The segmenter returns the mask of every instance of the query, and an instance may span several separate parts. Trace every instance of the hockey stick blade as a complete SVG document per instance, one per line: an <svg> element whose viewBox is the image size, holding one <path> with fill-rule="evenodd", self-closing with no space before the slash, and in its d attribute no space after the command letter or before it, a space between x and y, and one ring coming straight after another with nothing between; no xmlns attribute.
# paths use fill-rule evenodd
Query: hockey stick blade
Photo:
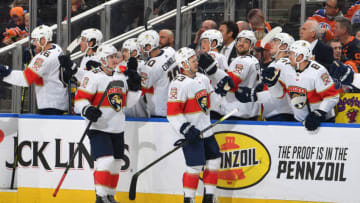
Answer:
<svg viewBox="0 0 360 203"><path fill-rule="evenodd" d="M276 26L278 27L273 28L270 32L265 35L265 36L261 41L261 47L264 48L266 44L270 42L275 35L282 32L282 28L280 26Z"/></svg>
<svg viewBox="0 0 360 203"><path fill-rule="evenodd" d="M79 37L75 39L67 46L66 50L66 54L71 54L74 50L75 48L79 46L80 42L80 37Z"/></svg>
<svg viewBox="0 0 360 203"><path fill-rule="evenodd" d="M70 168L70 162L71 164L74 160L79 150L79 147L77 147L72 156L70 159L70 160L66 166L65 170L53 194L53 197L56 197L59 190ZM98 104L96 107L98 109L100 108L108 92L111 88L116 87L120 88L124 87L124 82L120 80L113 80L115 81L111 81L107 86ZM87 126L85 130L82 135L81 139L80 139L79 143L82 143L85 138L85 137L93 122L91 121L90 121Z"/></svg>
<svg viewBox="0 0 360 203"><path fill-rule="evenodd" d="M132 177L129 190L129 199L131 200L135 200L136 198L136 190L138 177L145 171L157 163L176 151L181 148L185 145L187 144L186 140L185 142L183 142L170 151L166 153L157 159L146 166L142 169L135 173ZM235 108L234 110L229 113L207 127L200 132L201 138L202 136L202 134L211 129L221 122L225 120L231 116L235 113L239 111L238 108Z"/></svg>

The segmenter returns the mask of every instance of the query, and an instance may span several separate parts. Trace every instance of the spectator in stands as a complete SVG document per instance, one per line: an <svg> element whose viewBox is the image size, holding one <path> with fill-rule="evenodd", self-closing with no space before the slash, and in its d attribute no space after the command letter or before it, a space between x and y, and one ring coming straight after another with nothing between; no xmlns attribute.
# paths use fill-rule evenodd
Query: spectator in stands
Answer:
<svg viewBox="0 0 360 203"><path fill-rule="evenodd" d="M87 5L86 5L84 0L71 0L71 16L75 16L80 13L86 10L87 9Z"/></svg>
<svg viewBox="0 0 360 203"><path fill-rule="evenodd" d="M163 29L161 30L160 30L159 34L160 38L159 45L160 43L160 48L167 47L174 47L174 35L172 31L168 29Z"/></svg>
<svg viewBox="0 0 360 203"><path fill-rule="evenodd" d="M28 36L28 32L25 29L25 22L24 11L22 7L15 7L10 10L10 15L11 19L0 37L1 40L3 44L7 45L12 44L12 43L24 38L24 37Z"/></svg>
<svg viewBox="0 0 360 203"><path fill-rule="evenodd" d="M238 27L239 33L243 30L250 30L250 27L248 22L244 21L237 21L236 23Z"/></svg>
<svg viewBox="0 0 360 203"><path fill-rule="evenodd" d="M339 40L335 39L329 41L329 46L332 47L333 51L333 55L335 60L341 61L342 47L341 42Z"/></svg>
<svg viewBox="0 0 360 203"><path fill-rule="evenodd" d="M261 69L265 69L272 61L272 56L271 58L270 51L271 47L269 43L267 43L263 49L261 46L261 40L258 40L256 44L255 45L255 56L258 60L260 63L260 65Z"/></svg>
<svg viewBox="0 0 360 203"><path fill-rule="evenodd" d="M321 64L329 70L329 66L333 61L333 51L331 47L320 40L321 36L321 32L320 27L318 22L314 20L306 20L304 24L301 26L300 31L300 39L303 40L307 41L311 44L312 54L315 55L315 61L316 61Z"/></svg>
<svg viewBox="0 0 360 203"><path fill-rule="evenodd" d="M266 33L267 33L271 30L271 26L270 25L265 19L264 14L261 9L252 9L248 12L247 19L250 25L251 30L254 31L262 31Z"/></svg>
<svg viewBox="0 0 360 203"><path fill-rule="evenodd" d="M227 58L227 62L229 66L234 58L235 59L237 57L236 46L235 47L236 42L235 40L238 34L239 33L237 24L232 21L226 21L220 24L219 31L222 33L223 37L223 47L220 52L222 54Z"/></svg>
<svg viewBox="0 0 360 203"><path fill-rule="evenodd" d="M29 7L29 0L15 0L10 4L10 8L17 7L21 7L26 9L27 11Z"/></svg>
<svg viewBox="0 0 360 203"><path fill-rule="evenodd" d="M343 46L342 47L343 61L344 63L352 66L353 69L357 74L358 70L357 66L358 67L360 63L360 41L353 36L351 35L352 31L351 21L347 18L339 16L335 18L336 23L334 27L334 36L341 42Z"/></svg>
<svg viewBox="0 0 360 203"><path fill-rule="evenodd" d="M195 50L196 50L199 44L199 40L202 33L207 30L212 29L217 29L217 25L215 21L211 20L206 20L202 22L202 24L201 29L200 27L196 33L195 38L193 41L193 42L189 47Z"/></svg>
<svg viewBox="0 0 360 203"><path fill-rule="evenodd" d="M334 39L334 32L333 34L335 23L335 17L339 16L343 16L342 12L341 11L343 8L345 4L345 0L327 0L326 4L324 9L320 9L316 11L313 15L313 16L308 18L316 21L320 24L322 36L323 39L327 41L333 39Z"/></svg>

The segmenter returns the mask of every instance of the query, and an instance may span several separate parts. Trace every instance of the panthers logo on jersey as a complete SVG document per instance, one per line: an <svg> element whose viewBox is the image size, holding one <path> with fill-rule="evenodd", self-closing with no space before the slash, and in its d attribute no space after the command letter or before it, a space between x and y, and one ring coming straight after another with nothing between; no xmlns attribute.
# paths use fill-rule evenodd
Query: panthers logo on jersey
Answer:
<svg viewBox="0 0 360 203"><path fill-rule="evenodd" d="M297 87L291 86L293 87L289 87L288 90L291 101L291 103L294 107L298 109L302 109L306 106L307 100L307 93L306 89L298 87Z"/></svg>
<svg viewBox="0 0 360 203"><path fill-rule="evenodd" d="M207 114L207 110L209 109L209 104L207 91L205 90L201 90L195 94L195 98L199 106L203 112Z"/></svg>
<svg viewBox="0 0 360 203"><path fill-rule="evenodd" d="M122 89L119 87L113 87L109 89L107 97L108 97L108 100L112 108L117 112L119 112L122 108L124 100L123 95Z"/></svg>

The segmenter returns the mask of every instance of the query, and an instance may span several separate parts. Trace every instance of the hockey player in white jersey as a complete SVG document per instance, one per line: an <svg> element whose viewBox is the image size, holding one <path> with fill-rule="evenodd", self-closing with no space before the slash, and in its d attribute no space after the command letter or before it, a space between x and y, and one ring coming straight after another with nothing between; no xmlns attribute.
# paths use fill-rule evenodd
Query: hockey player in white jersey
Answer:
<svg viewBox="0 0 360 203"><path fill-rule="evenodd" d="M292 110L290 106L289 99L288 95L278 98L271 95L266 84L261 83L255 88L242 87L241 85L235 93L236 98L240 101L245 103L257 101L263 105L262 118L268 121L295 121L294 116ZM277 33L270 42L271 50L270 48L270 53L274 60L275 61L271 62L267 68L276 68L280 70L284 68L293 69L293 68L290 64L288 57L288 51L290 46L294 41L293 37L286 33Z"/></svg>
<svg viewBox="0 0 360 203"><path fill-rule="evenodd" d="M224 55L219 53L219 49L220 49L223 43L223 37L220 31L213 29L209 29L211 30L207 30L201 34L200 39L201 49L201 53L207 53L212 56L217 61L218 65L219 68L225 71L229 70L228 69L227 59Z"/></svg>
<svg viewBox="0 0 360 203"><path fill-rule="evenodd" d="M335 87L335 85L326 68L311 59L312 55L310 44L306 41L302 40L298 40L291 45L289 51L289 58L292 69L286 68L279 70L270 67L262 72L264 82L269 85L269 90L275 97L282 97L288 92L290 99L290 104L293 110L294 114L296 120L302 122L308 130L312 131L317 129L320 125L321 122L334 122L335 116L334 108L338 102L339 98L339 94ZM279 81L286 85L282 86Z"/></svg>
<svg viewBox="0 0 360 203"><path fill-rule="evenodd" d="M119 174L122 163L122 159L124 152L124 140L125 118L124 109L135 104L141 95L140 87L140 83L134 84L131 82L132 78L114 70L118 65L118 56L116 48L111 45L103 45L98 48L96 55L101 62L101 70L95 69L87 72L84 76L75 98L75 107L88 122L91 121L93 122L88 132L91 148L91 153L96 162L94 174L94 178L96 194L96 203L116 203L114 197L119 178ZM100 109L96 108L107 86L112 81L119 81L119 86L111 87L102 103ZM136 74L136 63L135 66L129 66L128 69Z"/></svg>
<svg viewBox="0 0 360 203"><path fill-rule="evenodd" d="M180 136L180 139L185 139L188 143L183 147L183 151L187 167L183 177L184 199L184 203L195 203L195 194L198 185L200 172L205 165L203 180L205 187L203 203L213 203L217 182L217 171L220 165L220 153L218 144L213 134L212 130L206 131L200 138L200 131L210 125L209 109L218 103L222 96L215 93L209 79L204 75L198 72L198 63L195 50L185 47L177 51L175 56L177 65L183 70L182 74L178 74L170 84L168 95L167 110L167 118L172 126Z"/></svg>
<svg viewBox="0 0 360 203"><path fill-rule="evenodd" d="M147 109L149 110L152 117L166 117L166 101L168 89L170 83L180 71L177 67L175 63L175 51L172 47L168 47L161 49L159 47L159 34L153 30L149 30L142 33L138 36L137 41L140 47L140 51L144 52L148 59L144 66L139 67L140 72L142 80L142 88L147 104Z"/></svg>
<svg viewBox="0 0 360 203"><path fill-rule="evenodd" d="M81 61L79 68L72 62L69 55L63 55L59 56L60 65L64 68L63 75L64 84L67 84L67 81L73 76L79 81L81 81L85 73L91 69L100 67L100 63L95 56L96 51L99 45L101 45L103 39L103 35L101 31L95 28L84 29L81 33L79 45L80 45L80 51L85 54Z"/></svg>
<svg viewBox="0 0 360 203"><path fill-rule="evenodd" d="M61 115L68 109L68 94L67 90L63 85L59 78L59 65L58 56L63 54L61 47L51 42L53 33L49 27L45 25L41 25L34 29L31 34L31 42L36 48L36 54L24 71L14 70L12 71L11 67L4 65L0 65L0 77L3 81L13 85L26 87L35 84L35 91L38 110L40 114L54 114Z"/></svg>
<svg viewBox="0 0 360 203"><path fill-rule="evenodd" d="M260 104L255 102L243 103L239 102L237 98L235 97L235 93L239 86L245 86L249 88L254 88L260 81L260 66L258 61L255 56L250 55L250 49L255 46L256 40L254 33L252 31L244 30L238 34L236 41L236 46L238 57L234 59L230 65L227 73L232 79L234 86L226 95L223 101L221 106L224 107L222 114L227 114L235 108L239 108L239 112L235 113L233 116L228 119L239 120L256 120L260 110Z"/></svg>

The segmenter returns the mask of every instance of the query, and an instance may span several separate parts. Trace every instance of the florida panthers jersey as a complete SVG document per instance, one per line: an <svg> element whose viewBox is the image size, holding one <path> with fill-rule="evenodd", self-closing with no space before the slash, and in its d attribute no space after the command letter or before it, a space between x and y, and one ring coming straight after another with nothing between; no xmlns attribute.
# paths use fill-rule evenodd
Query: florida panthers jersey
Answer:
<svg viewBox="0 0 360 203"><path fill-rule="evenodd" d="M239 86L243 86L251 88L254 88L259 81L260 75L260 66L258 60L254 56L247 55L243 56L239 56L233 60L229 67L228 75L231 77L234 83L234 88L229 91L226 95L222 102L221 108L223 108L223 114L229 114L233 109L237 108L240 110L232 116L244 118L251 118L259 115L260 108L260 104L255 102L243 103L239 102L236 98L234 94L237 90Z"/></svg>
<svg viewBox="0 0 360 203"><path fill-rule="evenodd" d="M180 71L177 67L175 63L175 51L172 47L168 47L161 49L160 55L149 59L144 66L140 67L140 73L142 81L142 89L145 96L147 102L147 106L152 116L166 116L167 101L166 101L168 89L170 83Z"/></svg>
<svg viewBox="0 0 360 203"><path fill-rule="evenodd" d="M87 71L86 65L88 61L93 61L100 62L97 57L96 57L93 55L86 55L82 58L79 68L78 66L78 70L74 76L75 76L75 77L78 81L82 81L82 79Z"/></svg>
<svg viewBox="0 0 360 203"><path fill-rule="evenodd" d="M116 72L111 76L108 76L105 72L95 69L95 70L87 72L84 76L80 86L75 97L75 107L77 111L82 112L82 110L85 106L90 105L97 106L99 103L103 95L106 88L111 81L118 80L122 83L118 86L110 88L107 94L100 107L102 114L98 121L93 123L89 129L104 131L102 132L116 133L120 133L124 131L125 123L125 119L124 108L129 107L135 104L140 97L141 91L136 92L128 91L128 88L126 80L127 78L122 73Z"/></svg>
<svg viewBox="0 0 360 203"><path fill-rule="evenodd" d="M214 93L213 89L208 78L204 75L200 73L196 73L196 77L192 78L182 74L177 75L177 77L170 84L168 93L167 110L167 118L170 123L179 134L180 128L184 122L189 122L197 128L197 129L202 130L211 124L210 119L209 109L217 105L220 100L220 96ZM212 130L209 130L202 135L207 138L213 134Z"/></svg>
<svg viewBox="0 0 360 203"><path fill-rule="evenodd" d="M338 102L339 98L339 94L335 87L334 83L328 72L325 67L318 63L314 61L310 61L309 65L301 72L297 72L294 68L283 68L280 73L279 82L285 84L286 89L281 85L276 85L272 87L277 88L283 88L283 96L286 92L289 96L290 100L290 105L294 113L295 119L299 121L304 121L306 117L309 113L309 111L313 111L318 109L327 112L326 119L335 117L334 108Z"/></svg>
<svg viewBox="0 0 360 203"><path fill-rule="evenodd" d="M259 102L261 102L263 106L263 110L262 114L263 118L269 118L276 115L283 114L292 114L292 110L290 106L289 99L290 98L286 95L283 97L273 97L269 91L267 90L257 93L258 101ZM268 65L269 68L272 67L276 69L282 70L283 69L293 69L293 68L290 64L288 58L283 58L274 61Z"/></svg>
<svg viewBox="0 0 360 203"><path fill-rule="evenodd" d="M35 90L37 102L38 109L53 108L60 110L67 110L68 106L68 94L67 90L63 85L59 79L59 63L58 56L63 54L62 49L57 44L52 44L51 48L34 56L29 65L24 71L12 71L10 75L4 78L4 81L11 84L19 86L28 86L35 83Z"/></svg>

